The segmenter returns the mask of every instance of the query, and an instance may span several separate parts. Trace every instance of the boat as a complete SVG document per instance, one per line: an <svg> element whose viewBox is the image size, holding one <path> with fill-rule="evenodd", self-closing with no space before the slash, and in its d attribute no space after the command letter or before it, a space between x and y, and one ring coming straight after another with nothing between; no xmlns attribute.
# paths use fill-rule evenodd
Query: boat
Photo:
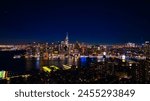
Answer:
<svg viewBox="0 0 150 101"><path fill-rule="evenodd" d="M71 69L71 66L65 65L63 65L65 71L66 70Z"/></svg>
<svg viewBox="0 0 150 101"><path fill-rule="evenodd" d="M59 70L59 67L53 65L49 67L47 66L43 66L42 68L44 72L46 72L50 73L52 70L55 71Z"/></svg>
<svg viewBox="0 0 150 101"><path fill-rule="evenodd" d="M21 57L21 55L16 55L12 58L16 59L20 59Z"/></svg>

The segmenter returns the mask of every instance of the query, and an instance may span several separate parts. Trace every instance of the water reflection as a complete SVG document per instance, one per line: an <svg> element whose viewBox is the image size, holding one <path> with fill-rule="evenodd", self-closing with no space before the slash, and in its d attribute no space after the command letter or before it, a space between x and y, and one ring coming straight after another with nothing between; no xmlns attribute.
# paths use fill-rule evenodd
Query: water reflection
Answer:
<svg viewBox="0 0 150 101"><path fill-rule="evenodd" d="M40 70L43 66L50 66L54 65L60 68L63 68L63 65L73 66L85 68L89 66L91 64L89 63L94 63L98 61L97 58L90 58L86 57L82 57L78 59L76 58L65 58L61 60L60 59L56 59L46 60L37 58L27 59L26 60L26 66L27 68L26 69L28 70L32 70L34 67L36 70Z"/></svg>
<svg viewBox="0 0 150 101"><path fill-rule="evenodd" d="M32 68L33 64L32 59L28 59L24 60L26 61L26 65L25 68L26 66L26 71L30 71Z"/></svg>
<svg viewBox="0 0 150 101"><path fill-rule="evenodd" d="M87 67L88 67L88 66L90 63L95 61L95 58L91 59L87 57L75 58L69 57L71 58L57 59L45 60L41 58L26 58L14 59L10 60L13 61L9 63L5 63L5 61L9 60L7 59L5 60L3 59L4 62L2 62L1 61L1 65L5 65L0 67L6 67L8 67L4 69L2 68L2 69L7 71L8 69L8 71L23 72L29 71L34 72L38 70L41 70L43 66L50 66L54 65L60 68L63 68L63 65L65 65L79 67L83 67L81 68Z"/></svg>
<svg viewBox="0 0 150 101"><path fill-rule="evenodd" d="M37 58L36 61L36 69L38 69L39 71L40 67L40 58Z"/></svg>

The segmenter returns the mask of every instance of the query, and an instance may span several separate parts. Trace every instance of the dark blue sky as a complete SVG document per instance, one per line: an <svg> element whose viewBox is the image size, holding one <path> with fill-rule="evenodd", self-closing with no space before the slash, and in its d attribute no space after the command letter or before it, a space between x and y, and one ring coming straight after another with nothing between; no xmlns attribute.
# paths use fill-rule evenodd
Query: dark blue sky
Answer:
<svg viewBox="0 0 150 101"><path fill-rule="evenodd" d="M91 43L122 43L130 41L131 42L135 42L140 43L146 40L150 40L150 3L143 0L139 1L125 0L85 0L87 1L79 0L21 0L0 0L0 43L17 43L38 41L39 42L49 42L63 40L65 37L65 33L68 32L70 41L74 42L76 41L80 41Z"/></svg>

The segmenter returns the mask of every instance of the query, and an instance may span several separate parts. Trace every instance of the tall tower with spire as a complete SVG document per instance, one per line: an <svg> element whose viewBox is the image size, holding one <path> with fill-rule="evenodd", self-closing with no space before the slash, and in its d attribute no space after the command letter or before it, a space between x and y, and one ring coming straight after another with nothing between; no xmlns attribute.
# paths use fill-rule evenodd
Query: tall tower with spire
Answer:
<svg viewBox="0 0 150 101"><path fill-rule="evenodd" d="M65 40L65 44L68 48L69 42L69 40L68 33L67 31Z"/></svg>

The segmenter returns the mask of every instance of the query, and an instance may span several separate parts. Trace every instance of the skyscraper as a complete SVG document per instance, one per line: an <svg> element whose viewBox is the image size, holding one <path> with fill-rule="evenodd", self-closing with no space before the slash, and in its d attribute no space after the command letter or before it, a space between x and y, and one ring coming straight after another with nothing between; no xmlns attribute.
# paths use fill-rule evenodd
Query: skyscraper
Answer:
<svg viewBox="0 0 150 101"><path fill-rule="evenodd" d="M68 31L65 39L65 44L68 48L69 41L68 34Z"/></svg>

